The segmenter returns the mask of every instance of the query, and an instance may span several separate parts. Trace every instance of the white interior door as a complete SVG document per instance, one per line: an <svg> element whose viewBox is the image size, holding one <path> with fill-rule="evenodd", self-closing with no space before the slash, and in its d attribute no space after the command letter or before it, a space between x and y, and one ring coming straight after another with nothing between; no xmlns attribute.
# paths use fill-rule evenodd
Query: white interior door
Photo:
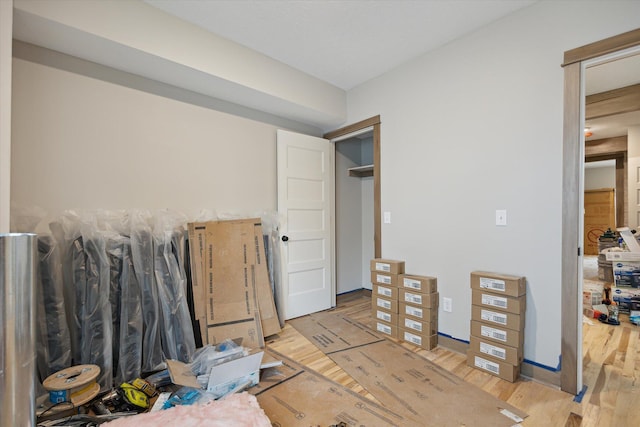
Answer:
<svg viewBox="0 0 640 427"><path fill-rule="evenodd" d="M329 140L285 131L277 130L277 174L278 210L282 222L280 227L282 268L281 299L284 303L285 318L289 319L330 308L335 305L334 254L334 212L333 203L334 199L335 153L333 144Z"/></svg>

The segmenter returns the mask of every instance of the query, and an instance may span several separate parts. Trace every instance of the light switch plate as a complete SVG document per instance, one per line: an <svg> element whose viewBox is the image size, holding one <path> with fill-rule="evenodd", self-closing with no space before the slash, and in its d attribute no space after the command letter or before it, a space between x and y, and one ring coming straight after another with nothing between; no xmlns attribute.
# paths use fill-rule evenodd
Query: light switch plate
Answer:
<svg viewBox="0 0 640 427"><path fill-rule="evenodd" d="M383 220L385 224L390 224L391 222L391 212L387 211L385 213L384 211L383 218L384 216Z"/></svg>
<svg viewBox="0 0 640 427"><path fill-rule="evenodd" d="M496 226L506 226L507 224L507 211L505 210L496 210Z"/></svg>

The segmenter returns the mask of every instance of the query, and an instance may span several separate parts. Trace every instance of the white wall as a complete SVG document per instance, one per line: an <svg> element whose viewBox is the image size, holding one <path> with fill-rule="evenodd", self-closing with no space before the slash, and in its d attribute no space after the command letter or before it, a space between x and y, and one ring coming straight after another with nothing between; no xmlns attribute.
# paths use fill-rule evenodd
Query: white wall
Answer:
<svg viewBox="0 0 640 427"><path fill-rule="evenodd" d="M361 288L363 279L361 266L362 242L362 234L361 221L362 215L360 178L349 176L347 169L361 164L360 140L354 139L336 142L336 181L335 185L336 191L336 265L336 289L338 294Z"/></svg>
<svg viewBox="0 0 640 427"><path fill-rule="evenodd" d="M590 190L606 188L615 188L616 184L615 165L614 166L592 167L586 167L584 177L584 186L585 190Z"/></svg>
<svg viewBox="0 0 640 427"><path fill-rule="evenodd" d="M12 201L23 206L40 206L53 215L65 209L169 208L187 212L209 209L221 212L249 213L276 208L275 136L277 126L243 118L37 63L13 58L13 135L11 173Z"/></svg>
<svg viewBox="0 0 640 427"><path fill-rule="evenodd" d="M13 0L0 1L0 92L2 95L0 98L0 233L9 232L10 202L11 152L11 86L12 70L11 66L12 52Z"/></svg>
<svg viewBox="0 0 640 427"><path fill-rule="evenodd" d="M640 2L597 2L543 1L351 90L348 94L348 122L352 123L376 114L381 114L381 209L392 213L392 224L382 224L382 257L406 260L406 269L415 273L436 276L441 297L453 298L453 313L439 312L439 332L468 341L471 300L469 273L477 269L527 276L527 293L525 359L553 368L558 367L560 348L561 231L563 79L563 51L640 27ZM495 209L507 209L508 225L500 228L495 225Z"/></svg>
<svg viewBox="0 0 640 427"><path fill-rule="evenodd" d="M636 126L628 129L627 148L628 170L628 206L629 212L628 216L629 227L636 230L640 225L640 164L640 126Z"/></svg>

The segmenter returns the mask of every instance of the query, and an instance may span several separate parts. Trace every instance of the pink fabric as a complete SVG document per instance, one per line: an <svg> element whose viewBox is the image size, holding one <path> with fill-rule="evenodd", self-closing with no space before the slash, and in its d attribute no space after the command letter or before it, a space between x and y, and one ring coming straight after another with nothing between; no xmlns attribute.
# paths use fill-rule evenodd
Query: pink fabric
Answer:
<svg viewBox="0 0 640 427"><path fill-rule="evenodd" d="M167 427L171 426L194 427L271 427L271 423L254 396L245 392L232 395L222 400L214 401L202 405L180 406L151 413L147 413L121 418L102 425L112 427Z"/></svg>

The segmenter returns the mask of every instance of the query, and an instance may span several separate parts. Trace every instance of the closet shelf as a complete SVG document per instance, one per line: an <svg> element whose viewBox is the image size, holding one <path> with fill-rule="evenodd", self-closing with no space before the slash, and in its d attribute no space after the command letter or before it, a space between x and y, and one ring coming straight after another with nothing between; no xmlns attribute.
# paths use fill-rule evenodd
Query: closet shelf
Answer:
<svg viewBox="0 0 640 427"><path fill-rule="evenodd" d="M369 165L365 165L356 167L348 168L349 176L360 177L368 177L373 176L373 164Z"/></svg>

